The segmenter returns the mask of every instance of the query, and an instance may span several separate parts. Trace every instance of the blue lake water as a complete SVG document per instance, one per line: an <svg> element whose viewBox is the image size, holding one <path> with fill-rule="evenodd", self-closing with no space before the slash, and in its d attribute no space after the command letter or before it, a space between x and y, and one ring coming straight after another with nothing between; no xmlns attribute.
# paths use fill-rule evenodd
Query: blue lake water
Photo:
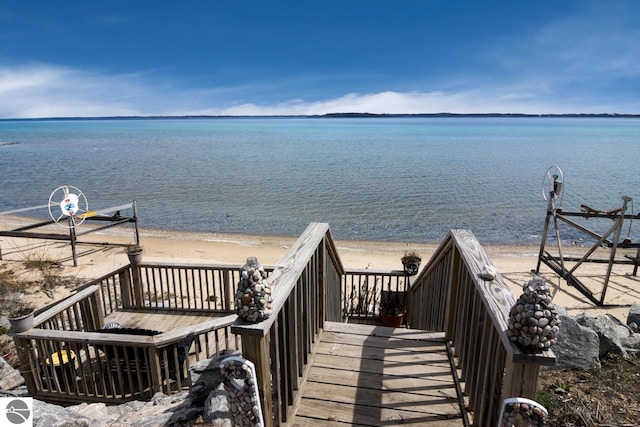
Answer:
<svg viewBox="0 0 640 427"><path fill-rule="evenodd" d="M564 210L578 210L581 203L604 210L620 207L623 194L640 201L640 119L572 118L272 118L0 121L0 142L14 143L0 146L0 212L47 203L50 193L60 185L75 185L87 196L90 209L100 209L136 201L142 228L280 235L298 235L310 221L329 222L335 238L416 242L439 242L451 228L470 228L483 243L539 244L547 206L542 197L542 180L547 167L558 164L565 174Z"/></svg>

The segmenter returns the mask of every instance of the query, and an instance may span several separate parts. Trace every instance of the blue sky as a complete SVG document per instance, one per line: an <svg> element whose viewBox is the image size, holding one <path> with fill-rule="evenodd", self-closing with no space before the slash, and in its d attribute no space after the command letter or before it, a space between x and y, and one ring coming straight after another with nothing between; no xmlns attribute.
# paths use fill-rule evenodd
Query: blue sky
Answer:
<svg viewBox="0 0 640 427"><path fill-rule="evenodd" d="M227 115L318 114L337 112L402 113L640 113L640 1L455 1L375 1L336 0L308 1L60 1L6 0L0 7L0 118L143 115Z"/></svg>

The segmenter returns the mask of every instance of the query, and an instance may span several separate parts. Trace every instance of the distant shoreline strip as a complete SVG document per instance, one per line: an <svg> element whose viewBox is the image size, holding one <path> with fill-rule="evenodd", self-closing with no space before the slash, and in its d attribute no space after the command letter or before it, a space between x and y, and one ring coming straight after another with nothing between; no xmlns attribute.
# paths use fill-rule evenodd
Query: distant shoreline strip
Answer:
<svg viewBox="0 0 640 427"><path fill-rule="evenodd" d="M173 116L109 116L87 117L52 117L30 118L0 118L0 121L29 121L52 120L134 120L199 119L271 119L312 118L640 118L640 114L612 113L583 113L549 114L502 113L426 113L404 114L370 113L350 113L331 113L315 115L261 115L257 116L245 115L195 115Z"/></svg>

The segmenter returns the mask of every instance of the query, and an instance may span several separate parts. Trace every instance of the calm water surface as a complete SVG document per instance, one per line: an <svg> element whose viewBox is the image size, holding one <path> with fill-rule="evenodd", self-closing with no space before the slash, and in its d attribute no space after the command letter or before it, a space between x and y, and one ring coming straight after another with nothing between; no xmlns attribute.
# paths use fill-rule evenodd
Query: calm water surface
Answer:
<svg viewBox="0 0 640 427"><path fill-rule="evenodd" d="M620 206L623 194L640 200L640 119L553 118L281 118L230 119L177 119L0 121L0 141L15 144L0 146L0 211L46 204L52 190L63 184L79 187L88 198L90 209L99 209L136 201L142 227L149 228L258 234L297 235L312 221L329 222L335 238L438 243L451 228L470 228L483 243L539 244L546 208L541 189L543 174L550 165L559 165L565 173L564 210L578 210L581 203L605 210Z"/></svg>

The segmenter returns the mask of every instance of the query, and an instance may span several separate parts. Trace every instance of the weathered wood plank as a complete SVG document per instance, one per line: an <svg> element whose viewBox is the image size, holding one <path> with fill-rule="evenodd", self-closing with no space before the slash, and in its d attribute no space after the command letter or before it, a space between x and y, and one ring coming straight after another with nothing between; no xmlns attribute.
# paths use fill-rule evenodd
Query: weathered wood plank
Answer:
<svg viewBox="0 0 640 427"><path fill-rule="evenodd" d="M293 425L299 426L314 425L344 425L389 426L403 424L445 426L462 425L462 413L445 344L442 340L443 333L434 334L418 331L371 326L325 322L325 330L317 347Z"/></svg>
<svg viewBox="0 0 640 427"><path fill-rule="evenodd" d="M373 407L365 405L356 405L330 401L303 399L298 411L298 417L310 418L316 420L316 425L323 425L327 421L334 421L346 423L352 425L382 426L403 425L410 424L424 426L460 426L462 422L461 415L436 414L412 411L390 407ZM295 421L293 425L299 425Z"/></svg>
<svg viewBox="0 0 640 427"><path fill-rule="evenodd" d="M105 318L105 322L115 322L119 323L124 327L147 329L163 332L173 331L180 328L186 328L196 326L202 323L218 320L224 317L219 313L195 312L186 312L163 310L121 310L114 312Z"/></svg>
<svg viewBox="0 0 640 427"><path fill-rule="evenodd" d="M460 410L458 400L456 396L435 393L431 394L421 394L405 392L402 388L391 389L376 389L350 385L341 385L322 383L316 383L309 387L309 393L305 393L303 399L310 400L322 400L347 404L354 402L358 405L402 409L429 414L448 415L460 415Z"/></svg>
<svg viewBox="0 0 640 427"><path fill-rule="evenodd" d="M374 335L380 337L391 337L407 339L443 342L445 341L443 332L429 332L421 330L398 328L390 328L383 326L378 326L373 329L371 325L357 324L347 324L335 322L326 322L324 329L325 333L330 332L347 332L354 337L358 335L367 336Z"/></svg>
<svg viewBox="0 0 640 427"><path fill-rule="evenodd" d="M441 364L448 365L447 355L442 352L441 348L439 352L433 351L420 353L418 352L411 352L407 353L401 350L386 351L381 349L372 349L364 347L351 346L340 344L336 344L321 343L316 354L316 359L315 364L321 363L326 357L330 360L335 360L340 356L344 367L353 365L357 368L366 363L374 364L384 360L386 365L391 367L402 363L407 364L428 364L432 366L436 364Z"/></svg>
<svg viewBox="0 0 640 427"><path fill-rule="evenodd" d="M369 337L358 335L350 335L346 333L337 333L325 332L323 338L323 342L328 343L364 346L365 347L375 349L375 348L392 350L393 349L406 349L406 351L418 351L416 352L430 351L430 349L441 349L444 343L442 342L399 339L392 337L369 336Z"/></svg>
<svg viewBox="0 0 640 427"><path fill-rule="evenodd" d="M366 372L347 370L319 366L311 368L307 381L307 387L304 394L312 394L314 384L324 383L336 385L355 386L366 388L400 391L428 395L440 394L451 398L456 397L456 393L450 370L447 375L440 373L435 373L431 375L414 376L408 369L404 373L383 375Z"/></svg>

